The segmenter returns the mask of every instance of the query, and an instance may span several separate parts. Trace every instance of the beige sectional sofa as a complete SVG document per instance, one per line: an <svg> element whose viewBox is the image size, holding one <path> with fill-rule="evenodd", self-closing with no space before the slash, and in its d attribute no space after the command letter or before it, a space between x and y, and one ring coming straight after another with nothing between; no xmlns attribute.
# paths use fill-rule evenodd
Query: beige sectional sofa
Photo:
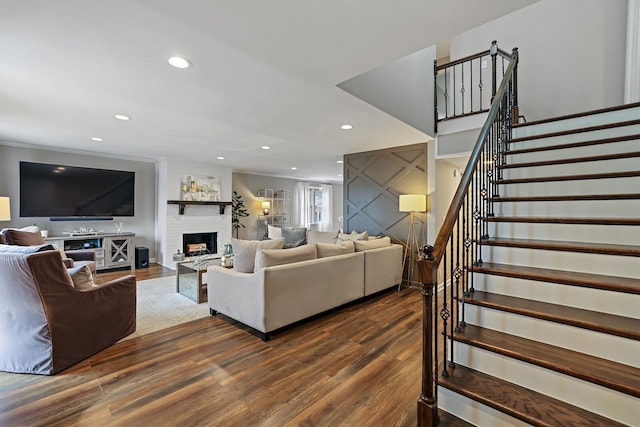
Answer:
<svg viewBox="0 0 640 427"><path fill-rule="evenodd" d="M304 319L397 285L402 279L402 246L390 243L387 237L377 242L370 241L343 243L342 248L351 246L352 249L343 250L336 245L319 243L313 243L290 249L258 249L255 262L256 270L250 274L218 266L209 266L207 274L208 302L212 316L221 313L256 330L264 341L274 331Z"/></svg>

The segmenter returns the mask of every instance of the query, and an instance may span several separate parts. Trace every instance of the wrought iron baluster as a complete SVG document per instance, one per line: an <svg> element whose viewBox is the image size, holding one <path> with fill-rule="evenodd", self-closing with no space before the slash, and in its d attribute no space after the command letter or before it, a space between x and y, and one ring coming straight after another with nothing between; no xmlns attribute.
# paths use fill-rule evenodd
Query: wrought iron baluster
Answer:
<svg viewBox="0 0 640 427"><path fill-rule="evenodd" d="M449 110L448 93L449 95L448 88L448 78L447 80L448 74L448 68L445 68L444 73L444 79L445 83L444 88L445 111L445 118L449 117Z"/></svg>
<svg viewBox="0 0 640 427"><path fill-rule="evenodd" d="M451 315L455 316L457 308L457 302L455 292L454 273L454 255L453 251L454 241L454 234L452 233L449 239L449 264L451 295L449 301ZM453 340L456 320L452 318L449 325L449 344L450 348L449 361L449 367L455 367L454 356L454 338Z"/></svg>
<svg viewBox="0 0 640 427"><path fill-rule="evenodd" d="M465 96L464 98L465 92L464 69L464 63L462 63L461 66L461 114L465 114Z"/></svg>
<svg viewBox="0 0 640 427"><path fill-rule="evenodd" d="M442 307L440 311L440 315L443 325L443 331L442 335L443 341L443 369L442 374L445 378L449 376L448 369L448 358L447 335L446 331L447 331L448 318L451 317L447 307L448 302L447 297L447 254L445 249L443 256L443 278L444 282L443 291L443 298Z"/></svg>

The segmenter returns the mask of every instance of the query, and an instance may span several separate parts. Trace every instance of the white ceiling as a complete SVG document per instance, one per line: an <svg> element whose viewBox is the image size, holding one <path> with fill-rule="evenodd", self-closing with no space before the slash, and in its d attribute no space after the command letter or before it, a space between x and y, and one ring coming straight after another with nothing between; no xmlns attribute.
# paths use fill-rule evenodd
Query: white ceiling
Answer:
<svg viewBox="0 0 640 427"><path fill-rule="evenodd" d="M320 1L286 0L261 1L251 0L121 0L99 1L75 0L0 0L0 141L144 160L177 158L223 165L239 171L316 180L336 181L343 167L335 162L345 154L421 142L429 138L425 134L336 87L341 82L429 46L475 26L535 2L531 0L328 0ZM179 71L165 62L172 55L188 57L194 67ZM119 112L133 118L125 123L112 117ZM347 122L355 127L347 132L338 127ZM92 142L91 137L104 137L104 142ZM263 144L273 147L268 152L260 149Z"/></svg>

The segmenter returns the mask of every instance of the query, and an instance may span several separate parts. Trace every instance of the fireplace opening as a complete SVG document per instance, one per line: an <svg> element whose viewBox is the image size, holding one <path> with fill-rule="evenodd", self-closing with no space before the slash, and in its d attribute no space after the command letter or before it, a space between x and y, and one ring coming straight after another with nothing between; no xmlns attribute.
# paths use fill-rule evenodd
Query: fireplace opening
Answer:
<svg viewBox="0 0 640 427"><path fill-rule="evenodd" d="M204 233L187 233L183 234L183 253L187 256L194 256L206 254L217 254L217 232L206 232Z"/></svg>

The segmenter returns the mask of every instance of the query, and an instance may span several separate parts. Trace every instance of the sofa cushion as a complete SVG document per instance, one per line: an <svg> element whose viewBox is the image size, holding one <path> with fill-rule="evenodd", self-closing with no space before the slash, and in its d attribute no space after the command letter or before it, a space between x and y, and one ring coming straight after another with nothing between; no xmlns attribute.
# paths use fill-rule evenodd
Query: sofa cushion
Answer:
<svg viewBox="0 0 640 427"><path fill-rule="evenodd" d="M96 286L94 282L92 273L88 265L82 265L84 266L75 267L67 269L67 270L71 277L73 284L76 289L83 290L87 290L92 288Z"/></svg>
<svg viewBox="0 0 640 427"><path fill-rule="evenodd" d="M278 239L282 238L282 233L281 228L272 226L273 225L267 225L267 237L270 239Z"/></svg>
<svg viewBox="0 0 640 427"><path fill-rule="evenodd" d="M307 243L307 228L281 228L282 237L284 240L284 249L292 248L304 245Z"/></svg>
<svg viewBox="0 0 640 427"><path fill-rule="evenodd" d="M272 266L317 259L317 254L316 245L312 244L308 244L288 249L258 249L255 258L255 271L264 268Z"/></svg>
<svg viewBox="0 0 640 427"><path fill-rule="evenodd" d="M41 245L45 243L43 237L39 231L31 231L12 229L6 229L4 233L7 243L12 245L25 246Z"/></svg>
<svg viewBox="0 0 640 427"><path fill-rule="evenodd" d="M355 251L358 252L389 246L391 245L390 237L383 237L378 239L370 240L360 240L354 241L355 247Z"/></svg>
<svg viewBox="0 0 640 427"><path fill-rule="evenodd" d="M244 240L232 238L231 240L234 256L234 264L233 269L240 272L247 273L253 273L254 271L255 258L257 249L283 249L284 239L266 240L261 241L255 240Z"/></svg>
<svg viewBox="0 0 640 427"><path fill-rule="evenodd" d="M356 231L353 231L349 234L339 233L337 239L337 243L341 243L346 241L367 240L368 238L368 233L369 232L365 231L361 233L357 233Z"/></svg>
<svg viewBox="0 0 640 427"><path fill-rule="evenodd" d="M309 230L308 235L308 243L312 243L335 244L337 241L338 235L338 231L324 232L323 231Z"/></svg>
<svg viewBox="0 0 640 427"><path fill-rule="evenodd" d="M317 250L317 254L318 258L322 258L341 255L349 253L353 253L355 250L353 241L349 241L338 244L322 243L316 243Z"/></svg>

